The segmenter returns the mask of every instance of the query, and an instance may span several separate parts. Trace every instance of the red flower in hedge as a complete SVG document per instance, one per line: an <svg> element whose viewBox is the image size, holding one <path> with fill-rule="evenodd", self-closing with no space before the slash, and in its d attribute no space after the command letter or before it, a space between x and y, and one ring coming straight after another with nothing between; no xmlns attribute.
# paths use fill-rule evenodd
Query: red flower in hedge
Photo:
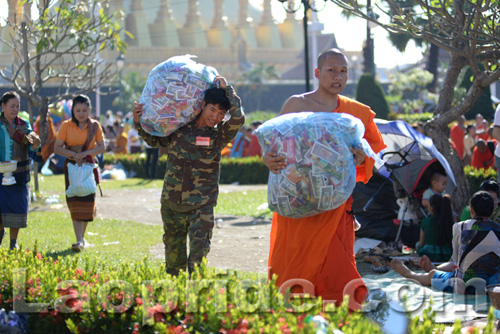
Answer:
<svg viewBox="0 0 500 334"><path fill-rule="evenodd" d="M246 329L230 329L226 330L221 328L220 333L227 334L245 334L249 331Z"/></svg>
<svg viewBox="0 0 500 334"><path fill-rule="evenodd" d="M60 296L68 295L78 295L78 291L72 287L69 287L65 288L61 288L57 290Z"/></svg>
<svg viewBox="0 0 500 334"><path fill-rule="evenodd" d="M248 331L249 323L248 319L244 318L246 319L241 319L238 324L237 328L244 331L245 334Z"/></svg>
<svg viewBox="0 0 500 334"><path fill-rule="evenodd" d="M192 324L194 323L194 319L192 315L186 315L185 319L183 321L184 324Z"/></svg>
<svg viewBox="0 0 500 334"><path fill-rule="evenodd" d="M164 313L159 312L155 312L154 317L154 321L157 322L163 322L163 324L166 320Z"/></svg>
<svg viewBox="0 0 500 334"><path fill-rule="evenodd" d="M72 298L70 299L65 301L65 305L73 310L78 313L82 311L83 302L80 300L76 298Z"/></svg>
<svg viewBox="0 0 500 334"><path fill-rule="evenodd" d="M172 325L168 327L167 326L168 333L171 334L182 334L187 333L184 328L180 325L174 326L176 325Z"/></svg>

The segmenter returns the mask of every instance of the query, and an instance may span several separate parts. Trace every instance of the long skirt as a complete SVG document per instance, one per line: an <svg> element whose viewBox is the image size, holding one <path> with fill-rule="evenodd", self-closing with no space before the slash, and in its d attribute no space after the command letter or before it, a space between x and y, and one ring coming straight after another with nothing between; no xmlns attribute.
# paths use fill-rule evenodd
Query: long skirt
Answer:
<svg viewBox="0 0 500 334"><path fill-rule="evenodd" d="M27 226L29 202L29 187L28 183L15 184L6 186L1 185L1 176L0 178L0 225L6 228L26 228Z"/></svg>
<svg viewBox="0 0 500 334"><path fill-rule="evenodd" d="M95 193L82 197L75 196L73 197L66 197L66 201L71 215L72 220L77 221L93 221L96 212L95 197ZM64 163L65 189L67 190L69 186L68 169L67 164L69 163L69 159L66 159Z"/></svg>

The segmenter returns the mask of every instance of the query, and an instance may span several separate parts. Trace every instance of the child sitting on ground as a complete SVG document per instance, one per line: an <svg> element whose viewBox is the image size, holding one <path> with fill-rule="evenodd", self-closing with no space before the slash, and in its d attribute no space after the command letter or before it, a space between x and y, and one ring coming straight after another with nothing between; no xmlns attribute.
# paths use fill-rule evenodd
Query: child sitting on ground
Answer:
<svg viewBox="0 0 500 334"><path fill-rule="evenodd" d="M420 266L428 273L416 273L412 271L399 260L393 259L391 263L392 269L404 277L414 279L424 286L431 286L440 291L451 291L457 293L473 292L466 289L466 282L474 278L482 279L483 287L478 286L479 280L474 281L471 287L484 291L484 287L487 285L500 283L498 273L500 269L500 250L498 246L500 231L500 225L489 219L494 209L494 202L492 197L487 191L478 191L473 196L470 201L472 219L454 224L452 245L453 249L452 261L442 264L436 268L429 263L428 259L424 256L420 262Z"/></svg>
<svg viewBox="0 0 500 334"><path fill-rule="evenodd" d="M420 239L416 245L417 251L420 256L426 255L433 261L441 262L450 260L452 249L451 245L452 239L452 228L454 223L451 202L449 195L433 195L430 199L429 211L431 215L428 217L423 218L420 224Z"/></svg>
<svg viewBox="0 0 500 334"><path fill-rule="evenodd" d="M422 206L429 212L429 201L432 196L437 194L441 195L445 195L445 189L448 181L448 177L444 172L440 171L434 171L431 176L430 187L423 193L422 200Z"/></svg>
<svg viewBox="0 0 500 334"><path fill-rule="evenodd" d="M492 216L489 218L493 221L500 224L500 208L499 204L500 190L500 186L495 180L491 179L487 179L482 182L478 190L483 190L488 192L492 197L494 201L494 210ZM463 210L459 221L463 221L471 219L470 206L466 206Z"/></svg>

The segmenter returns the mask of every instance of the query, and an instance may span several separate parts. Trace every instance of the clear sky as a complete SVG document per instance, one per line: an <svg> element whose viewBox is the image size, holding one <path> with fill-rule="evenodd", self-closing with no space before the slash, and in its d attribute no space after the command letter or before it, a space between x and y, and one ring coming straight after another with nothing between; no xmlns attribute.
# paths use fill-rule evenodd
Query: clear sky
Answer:
<svg viewBox="0 0 500 334"><path fill-rule="evenodd" d="M353 17L347 20L340 15L341 10L335 5L328 1L322 11L318 12L318 21L324 24L324 29L323 33L333 33L340 48L347 51L358 51L362 49L363 43L366 38L366 21L357 17ZM409 43L404 53L399 52L391 43L388 39L388 33L383 29L378 27L371 30L374 41L375 62L377 67L382 68L393 68L397 66L414 63L418 61L422 58L422 53L421 49L415 46L413 42ZM276 0L271 0L273 15L279 22L283 21L286 15L283 5ZM302 19L303 15L303 7L297 13L297 18ZM251 0L249 1L257 5L262 3L262 0ZM322 8L324 2L320 0L315 1ZM296 5L301 2L296 0Z"/></svg>
<svg viewBox="0 0 500 334"><path fill-rule="evenodd" d="M347 20L340 15L340 9L328 0L324 9L317 14L319 22L324 24L324 33L334 33L338 44L341 49L348 51L360 51L366 36L366 21L355 17L351 18ZM395 48L391 44L387 38L388 34L384 29L379 27L371 30L374 40L375 63L378 68L392 68L403 65L415 63L422 58L422 53L421 49L416 47L410 42L405 53L401 53ZM277 21L282 22L286 16L286 12L281 3L277 0L271 0L273 16ZM0 18L4 19L8 12L8 7L7 0L0 0ZM263 0L249 0L256 8L262 6ZM302 20L303 14L302 7L297 13L297 18ZM317 3L323 6L323 0L316 0ZM299 0L295 3L300 4Z"/></svg>

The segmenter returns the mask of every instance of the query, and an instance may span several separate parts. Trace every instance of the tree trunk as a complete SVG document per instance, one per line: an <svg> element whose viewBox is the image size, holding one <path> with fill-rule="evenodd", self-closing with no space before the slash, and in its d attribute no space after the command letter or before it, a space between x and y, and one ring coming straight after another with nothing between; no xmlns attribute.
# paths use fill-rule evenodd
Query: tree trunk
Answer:
<svg viewBox="0 0 500 334"><path fill-rule="evenodd" d="M438 67L439 57L439 47L433 44L430 44L429 55L429 57L426 66L426 70L433 74L433 78L432 82L427 85L427 90L432 93L436 93L438 88L437 86L439 71Z"/></svg>
<svg viewBox="0 0 500 334"><path fill-rule="evenodd" d="M441 124L431 121L426 126L426 133L430 136L439 152L442 153L450 165L457 187L451 197L453 209L457 213L459 217L464 207L468 204L470 196L469 185L464 172L464 166L463 162L451 145L448 139L449 137L449 129L447 124ZM449 179L448 182L452 182Z"/></svg>
<svg viewBox="0 0 500 334"><path fill-rule="evenodd" d="M39 109L40 115L40 123L39 121L40 133L41 147L42 147L47 143L48 139L48 124L47 120L48 110L48 98L46 97L42 97Z"/></svg>
<svg viewBox="0 0 500 334"><path fill-rule="evenodd" d="M466 97L459 106L452 108L453 93L461 71L466 64L466 60L462 57L452 54L450 62L439 97L437 108L435 110L433 119L428 122L424 125L424 134L430 137L438 150L447 160L453 172L457 187L451 197L454 210L459 214L468 203L470 196L468 183L464 171L464 167L462 161L452 147L449 141L449 130L448 125L457 119L466 112L466 108L469 103L469 99L473 98L473 93Z"/></svg>

